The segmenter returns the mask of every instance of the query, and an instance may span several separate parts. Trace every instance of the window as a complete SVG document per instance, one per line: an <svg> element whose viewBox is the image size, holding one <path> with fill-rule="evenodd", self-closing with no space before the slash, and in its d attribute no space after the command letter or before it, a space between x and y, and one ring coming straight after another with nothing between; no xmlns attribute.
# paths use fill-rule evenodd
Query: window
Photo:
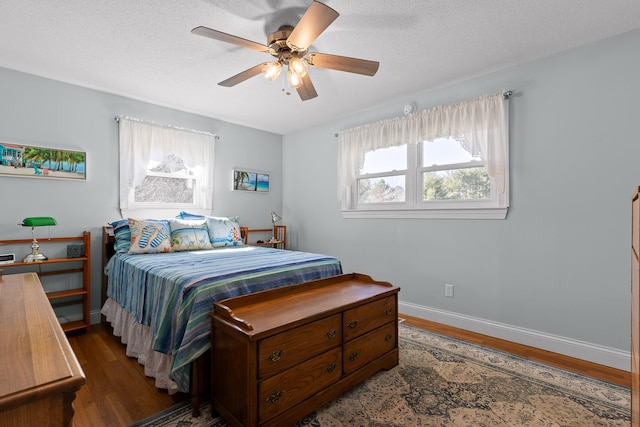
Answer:
<svg viewBox="0 0 640 427"><path fill-rule="evenodd" d="M441 107L349 130L340 134L338 166L338 193L342 203L343 217L421 217L444 218L505 218L508 206L508 131L507 102L500 93L449 106Z"/></svg>
<svg viewBox="0 0 640 427"><path fill-rule="evenodd" d="M407 146L403 145L365 153L365 161L358 177L358 204L389 203L404 202L406 190Z"/></svg>
<svg viewBox="0 0 640 427"><path fill-rule="evenodd" d="M214 149L215 135L202 132L157 125L132 119L120 118L119 122L120 144L120 206L122 210L141 209L147 210L162 209L197 211L202 210L210 212L212 208Z"/></svg>
<svg viewBox="0 0 640 427"><path fill-rule="evenodd" d="M485 163L481 156L474 156L465 150L456 138L439 138L431 141L425 141L421 143L422 154L419 172L421 179L422 201L455 200L488 200L491 196L491 188L490 179L487 173Z"/></svg>

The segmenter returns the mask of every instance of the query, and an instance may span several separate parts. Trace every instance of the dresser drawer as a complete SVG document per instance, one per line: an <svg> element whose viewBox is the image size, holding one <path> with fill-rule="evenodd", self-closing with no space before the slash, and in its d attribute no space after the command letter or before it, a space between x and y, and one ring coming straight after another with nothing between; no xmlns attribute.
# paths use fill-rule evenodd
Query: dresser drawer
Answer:
<svg viewBox="0 0 640 427"><path fill-rule="evenodd" d="M339 380L342 374L341 361L342 357L341 348L338 347L268 379L264 380L259 384L258 401L259 420L264 421L293 406Z"/></svg>
<svg viewBox="0 0 640 427"><path fill-rule="evenodd" d="M261 340L258 345L258 375L260 379L264 379L289 368L341 344L341 318L340 313Z"/></svg>
<svg viewBox="0 0 640 427"><path fill-rule="evenodd" d="M389 322L395 321L397 317L396 311L397 307L396 298L396 294L376 301L353 308L344 312L343 323L343 328L344 340L347 341L379 327Z"/></svg>
<svg viewBox="0 0 640 427"><path fill-rule="evenodd" d="M344 345L343 362L344 375L351 373L396 347L397 337L396 338L397 328L396 322L394 322L368 333L349 342Z"/></svg>

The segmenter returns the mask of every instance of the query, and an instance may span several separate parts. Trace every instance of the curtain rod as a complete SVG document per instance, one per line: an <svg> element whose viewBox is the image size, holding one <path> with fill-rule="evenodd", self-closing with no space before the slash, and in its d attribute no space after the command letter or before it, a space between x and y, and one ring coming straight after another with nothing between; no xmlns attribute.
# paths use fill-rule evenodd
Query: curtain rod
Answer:
<svg viewBox="0 0 640 427"><path fill-rule="evenodd" d="M502 93L504 101L505 100L509 100L513 95L513 91L511 90L506 90ZM339 135L339 133L334 133L334 137L338 137Z"/></svg>
<svg viewBox="0 0 640 427"><path fill-rule="evenodd" d="M208 132L199 130L181 127L176 126L172 125L155 123L155 122L127 116L115 116L114 119L117 123L122 119L143 123L149 124L162 127L168 128L200 134L211 136L215 138L215 140L219 140L219 136L213 133Z"/></svg>

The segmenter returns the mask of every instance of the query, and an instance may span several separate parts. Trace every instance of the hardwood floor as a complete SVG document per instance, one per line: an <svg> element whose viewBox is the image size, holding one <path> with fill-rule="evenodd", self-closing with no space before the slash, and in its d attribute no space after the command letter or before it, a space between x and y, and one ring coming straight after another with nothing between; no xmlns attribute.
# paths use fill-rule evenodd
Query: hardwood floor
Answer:
<svg viewBox="0 0 640 427"><path fill-rule="evenodd" d="M74 426L79 427L123 427L189 398L187 394L180 393L170 396L165 390L157 389L154 384L154 379L145 376L143 367L135 359L125 356L125 347L103 324L91 325L89 333L69 334L69 341L84 371L87 381L78 393L74 405L75 411ZM405 324L476 343L597 378L630 388L630 373L546 351L502 340L401 314Z"/></svg>
<svg viewBox="0 0 640 427"><path fill-rule="evenodd" d="M144 375L144 369L135 358L128 358L125 353L125 346L102 324L91 325L89 333L68 335L69 341L86 377L86 383L77 394L74 404L75 412L74 427L123 427L189 398L187 394L179 393L175 395L169 395L166 390L162 390L155 387L153 378L149 378Z"/></svg>

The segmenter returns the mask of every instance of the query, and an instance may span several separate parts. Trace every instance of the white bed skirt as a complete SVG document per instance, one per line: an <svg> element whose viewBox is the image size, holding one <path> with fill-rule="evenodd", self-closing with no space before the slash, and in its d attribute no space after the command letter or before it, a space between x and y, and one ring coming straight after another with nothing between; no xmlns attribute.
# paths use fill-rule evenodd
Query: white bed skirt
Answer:
<svg viewBox="0 0 640 427"><path fill-rule="evenodd" d="M114 335L120 338L122 343L126 345L126 355L129 357L135 357L140 364L144 366L144 372L146 376L155 378L155 387L163 389L167 389L169 394L173 394L179 391L176 383L169 378L170 370L172 362L172 356L152 350L152 338L149 326L139 324L133 316L125 309L118 304L115 300L108 298L102 308L101 313L106 316L106 320L112 325Z"/></svg>

